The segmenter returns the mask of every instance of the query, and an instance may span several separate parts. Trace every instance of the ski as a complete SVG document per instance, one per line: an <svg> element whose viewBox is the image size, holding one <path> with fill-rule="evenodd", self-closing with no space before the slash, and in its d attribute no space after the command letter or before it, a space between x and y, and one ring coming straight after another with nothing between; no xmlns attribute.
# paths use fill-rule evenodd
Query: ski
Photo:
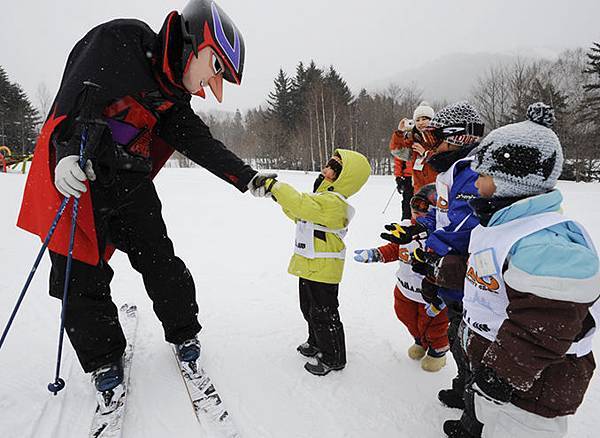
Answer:
<svg viewBox="0 0 600 438"><path fill-rule="evenodd" d="M180 361L177 355L175 348L173 348L176 361L188 393L196 417L207 437L212 438L240 438L240 435L227 410L220 396L210 378L203 368L199 365L200 359L190 365L189 363Z"/></svg>
<svg viewBox="0 0 600 438"><path fill-rule="evenodd" d="M118 394L114 394L111 406L114 402L115 409L107 413L102 413L99 403L96 407L89 435L90 438L120 438L122 435L122 428L126 405L126 401L129 385L129 380L138 321L137 312L137 308L135 305L123 304L119 310L119 319L123 329L127 342L123 359L124 379L124 384L122 389Z"/></svg>

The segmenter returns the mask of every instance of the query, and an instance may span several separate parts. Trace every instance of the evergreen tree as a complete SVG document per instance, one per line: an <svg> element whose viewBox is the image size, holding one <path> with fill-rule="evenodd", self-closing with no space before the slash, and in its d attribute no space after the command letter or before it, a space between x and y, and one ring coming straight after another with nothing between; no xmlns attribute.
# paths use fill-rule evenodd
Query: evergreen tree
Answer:
<svg viewBox="0 0 600 438"><path fill-rule="evenodd" d="M18 84L10 82L6 72L0 65L0 145L5 145L9 147L14 154L25 154L32 151L37 134L36 130L40 120L39 112L34 108L25 92Z"/></svg>
<svg viewBox="0 0 600 438"><path fill-rule="evenodd" d="M585 73L591 76L591 83L584 85L584 89L588 95L586 101L590 118L596 121L600 119L600 43L595 42L587 54L588 62L588 68L585 69Z"/></svg>
<svg viewBox="0 0 600 438"><path fill-rule="evenodd" d="M268 101L268 116L281 124L285 129L292 130L294 126L294 121L292 113L292 84L290 80L281 68L274 82L274 90L269 94Z"/></svg>

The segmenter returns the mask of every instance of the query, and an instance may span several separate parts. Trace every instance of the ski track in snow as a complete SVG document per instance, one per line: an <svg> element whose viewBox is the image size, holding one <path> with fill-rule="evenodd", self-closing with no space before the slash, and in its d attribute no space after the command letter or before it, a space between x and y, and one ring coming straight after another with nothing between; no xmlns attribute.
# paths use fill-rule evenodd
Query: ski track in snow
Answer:
<svg viewBox="0 0 600 438"><path fill-rule="evenodd" d="M437 391L448 386L456 368L449 354L448 365L438 374L425 373L405 354L412 340L393 312L394 264L363 265L352 261L353 250L383 244L378 235L384 224L398 220L401 199L396 193L385 215L381 213L395 185L392 177L373 176L361 192L349 200L358 209L346 240L348 248L345 273L340 289L340 312L346 333L348 364L346 370L323 377L311 376L303 370L304 359L294 350L306 337L306 326L298 306L297 279L286 273L295 228L273 201L244 196L203 169L164 169L156 180L166 223L177 254L184 260L194 277L200 309L204 364L243 438L323 438L440 437L443 420L459 417L460 411L443 408L436 398ZM49 261L45 255L0 355L0 438L55 438L87 436L95 403L89 376L83 374L67 341L61 375L68 386L55 397L45 387L53 380L60 306L47 293ZM139 323L124 430L126 438L200 437L200 430L174 361L139 275L130 267L126 256L118 252L110 262L116 273L111 286L115 303L132 302L139 307ZM26 176L0 173L1 198L0 221L0 324L3 328L41 245L37 238L14 227ZM600 246L600 231L596 225L600 216L600 184L578 184L561 181L566 213L585 225ZM570 437L597 437L595 416L600 406L600 383L595 375L580 410L570 421ZM309 192L316 173L280 171L280 179Z"/></svg>

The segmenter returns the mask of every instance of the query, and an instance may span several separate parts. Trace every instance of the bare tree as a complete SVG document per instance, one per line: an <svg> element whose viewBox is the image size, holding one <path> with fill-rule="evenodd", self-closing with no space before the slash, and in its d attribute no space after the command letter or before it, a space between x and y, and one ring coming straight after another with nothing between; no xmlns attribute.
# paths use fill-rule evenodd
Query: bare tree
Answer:
<svg viewBox="0 0 600 438"><path fill-rule="evenodd" d="M40 114L43 119L46 119L49 113L52 103L53 99L51 94L45 82L41 82L38 86L36 92L36 97L38 101Z"/></svg>

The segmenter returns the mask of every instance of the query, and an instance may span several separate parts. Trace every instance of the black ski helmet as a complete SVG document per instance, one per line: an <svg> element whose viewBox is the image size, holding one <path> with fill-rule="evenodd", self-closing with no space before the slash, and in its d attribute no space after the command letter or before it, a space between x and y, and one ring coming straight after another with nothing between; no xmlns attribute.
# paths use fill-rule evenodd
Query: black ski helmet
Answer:
<svg viewBox="0 0 600 438"><path fill-rule="evenodd" d="M232 83L241 84L245 54L245 47L243 38L237 27L224 11L214 1L206 0L190 0L181 12L181 23L183 39L182 64L185 73L193 55L197 56L199 51L209 45L220 57L224 63L224 71L223 78Z"/></svg>

